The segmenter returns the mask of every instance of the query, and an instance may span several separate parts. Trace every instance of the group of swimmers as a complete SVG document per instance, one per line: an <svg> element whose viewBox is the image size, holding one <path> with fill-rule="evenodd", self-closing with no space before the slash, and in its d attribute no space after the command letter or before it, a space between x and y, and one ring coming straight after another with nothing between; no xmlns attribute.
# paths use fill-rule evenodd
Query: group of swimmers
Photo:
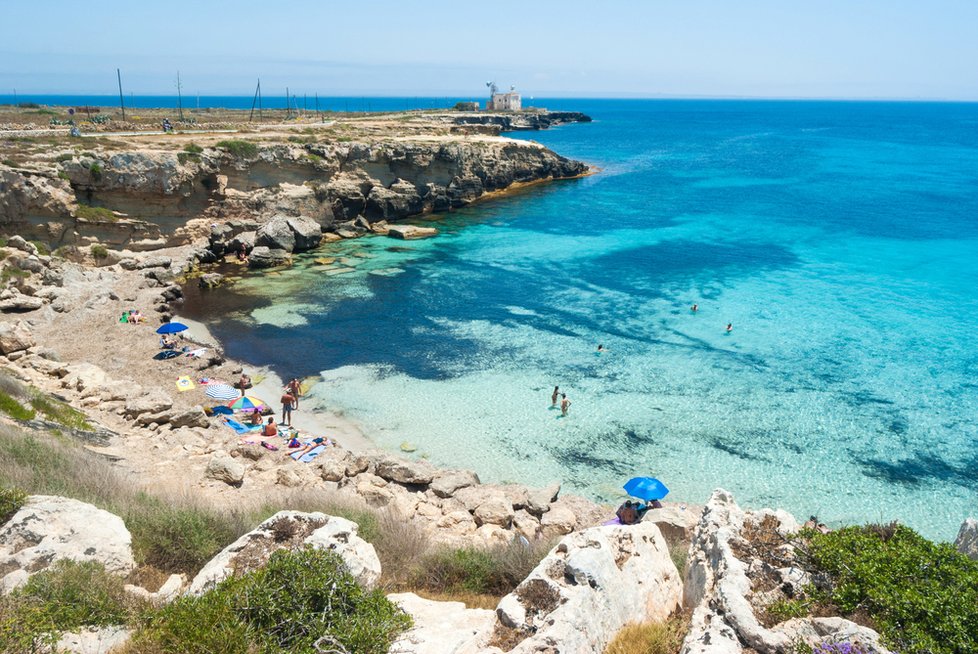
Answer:
<svg viewBox="0 0 978 654"><path fill-rule="evenodd" d="M730 334L733 330L732 322L728 322L725 329L726 333ZM698 310L698 304L694 303L690 308L691 312L696 313ZM600 345L599 348L600 350Z"/></svg>

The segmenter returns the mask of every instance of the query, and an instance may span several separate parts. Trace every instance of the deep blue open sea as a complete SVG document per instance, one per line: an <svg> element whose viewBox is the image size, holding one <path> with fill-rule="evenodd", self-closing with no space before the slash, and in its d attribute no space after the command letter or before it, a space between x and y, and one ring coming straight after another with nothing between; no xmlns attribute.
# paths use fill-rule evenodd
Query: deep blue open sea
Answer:
<svg viewBox="0 0 978 654"><path fill-rule="evenodd" d="M378 444L395 450L406 440L437 464L476 469L484 481L564 482L564 488L608 501L620 496L622 483L638 473L658 476L673 490L668 499L699 503L716 487L728 488L744 506L781 506L803 519L813 513L831 525L897 519L934 538L952 539L964 517L978 513L978 104L856 102L547 100L549 108L584 110L596 122L519 135L600 168L597 176L547 185L430 219L442 230L436 239L406 243L376 236L326 247L277 275L256 275L187 309L209 322L231 355L291 375L323 374L313 393L325 405L358 422ZM554 384L566 392L573 405L565 419L549 406ZM332 266L315 264L313 258L337 257Z"/></svg>

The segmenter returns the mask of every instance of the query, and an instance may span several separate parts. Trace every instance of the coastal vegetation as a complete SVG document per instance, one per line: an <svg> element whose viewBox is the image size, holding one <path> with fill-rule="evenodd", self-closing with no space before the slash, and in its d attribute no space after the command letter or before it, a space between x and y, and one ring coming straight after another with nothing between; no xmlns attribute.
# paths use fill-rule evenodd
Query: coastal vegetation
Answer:
<svg viewBox="0 0 978 654"><path fill-rule="evenodd" d="M249 141L239 140L223 140L216 143L216 147L224 149L233 156L239 158L252 158L257 156L258 150L257 145Z"/></svg>
<svg viewBox="0 0 978 654"><path fill-rule="evenodd" d="M823 588L810 588L810 594L815 605L836 607L844 614L866 613L891 647L904 654L962 654L978 651L978 563L957 552L951 544L930 542L906 526L895 523L887 525L854 526L823 534L815 531L803 532L813 569L827 574L832 582Z"/></svg>
<svg viewBox="0 0 978 654"><path fill-rule="evenodd" d="M639 624L630 624L621 629L613 640L604 650L604 654L676 654L680 651L689 621L689 616L685 614L678 614L671 617L666 622L654 622Z"/></svg>
<svg viewBox="0 0 978 654"><path fill-rule="evenodd" d="M116 222L117 218L110 209L103 207L97 207L83 204L79 204L75 212L76 218L92 222L103 221Z"/></svg>

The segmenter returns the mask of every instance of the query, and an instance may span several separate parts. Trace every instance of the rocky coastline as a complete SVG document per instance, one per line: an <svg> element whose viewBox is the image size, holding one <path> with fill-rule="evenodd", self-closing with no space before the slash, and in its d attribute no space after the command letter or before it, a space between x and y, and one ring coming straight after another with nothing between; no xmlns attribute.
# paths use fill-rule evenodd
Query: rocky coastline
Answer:
<svg viewBox="0 0 978 654"><path fill-rule="evenodd" d="M875 631L840 617L795 618L767 626L766 609L807 581L787 539L800 525L783 511L744 511L726 491L717 490L704 508L667 503L636 526L602 525L613 509L561 492L558 480L539 488L481 483L476 471L438 469L425 461L374 450L351 435L306 465L241 439L205 410L199 393L180 393L173 387L177 375L233 380L244 370L202 333L186 344L204 353L156 363L156 325L174 316L186 283L221 284L200 268L241 252L254 268L287 265L292 253L314 249L321 241L400 231L404 239L431 235L392 222L458 207L521 184L586 175L587 167L533 144L480 134L422 134L325 143L274 142L264 133L251 148L214 142L198 148L102 144L89 154L68 146L16 166L0 165L0 227L9 237L1 250L6 284L0 295L0 362L17 379L84 411L92 426L69 434L147 488L177 486L229 505L279 489L313 490L344 497L418 525L434 542L482 547L551 538L558 543L525 580L492 611L424 599L410 593L390 595L416 623L390 650L399 653L599 652L629 622L661 620L684 611L691 616L681 653L782 653L796 641L812 646L846 639L872 652L887 652ZM93 559L124 575L134 566L130 534L120 518L70 498L34 496L0 529L0 587L6 594L60 558ZM174 576L155 590L133 585L127 591L163 604L182 594L198 594L243 565L245 548L251 565L261 565L272 550L302 543L338 551L364 586L375 584L381 569L373 548L358 536L358 525L332 515L281 512L227 547L192 579ZM94 638L73 633L63 645L75 651L106 651L129 636L117 630ZM978 524L963 524L958 547L976 557ZM120 324L119 315L133 306L147 311L149 324ZM15 426L41 435L57 427L34 419ZM482 116L478 128L521 129ZM303 412L295 424L311 433L323 423L307 422ZM677 550L688 563L682 573L671 554ZM64 248L59 257L44 253L43 246ZM274 376L265 384L272 393L282 386ZM279 539L285 522L294 542Z"/></svg>

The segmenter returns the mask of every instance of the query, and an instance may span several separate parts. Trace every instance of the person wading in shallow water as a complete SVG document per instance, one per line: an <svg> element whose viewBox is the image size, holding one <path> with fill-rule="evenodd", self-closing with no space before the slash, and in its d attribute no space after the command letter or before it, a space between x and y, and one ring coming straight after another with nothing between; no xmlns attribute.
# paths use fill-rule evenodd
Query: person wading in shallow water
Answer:
<svg viewBox="0 0 978 654"><path fill-rule="evenodd" d="M572 402L567 398L566 393L562 393L561 396L562 399L560 404L561 410L561 415L566 416L568 412L569 408Z"/></svg>
<svg viewBox="0 0 978 654"><path fill-rule="evenodd" d="M559 386L555 386L552 395L552 407L556 407L557 405L559 394Z"/></svg>
<svg viewBox="0 0 978 654"><path fill-rule="evenodd" d="M726 331L727 333L731 333L733 329L732 323L728 323L726 327Z"/></svg>

